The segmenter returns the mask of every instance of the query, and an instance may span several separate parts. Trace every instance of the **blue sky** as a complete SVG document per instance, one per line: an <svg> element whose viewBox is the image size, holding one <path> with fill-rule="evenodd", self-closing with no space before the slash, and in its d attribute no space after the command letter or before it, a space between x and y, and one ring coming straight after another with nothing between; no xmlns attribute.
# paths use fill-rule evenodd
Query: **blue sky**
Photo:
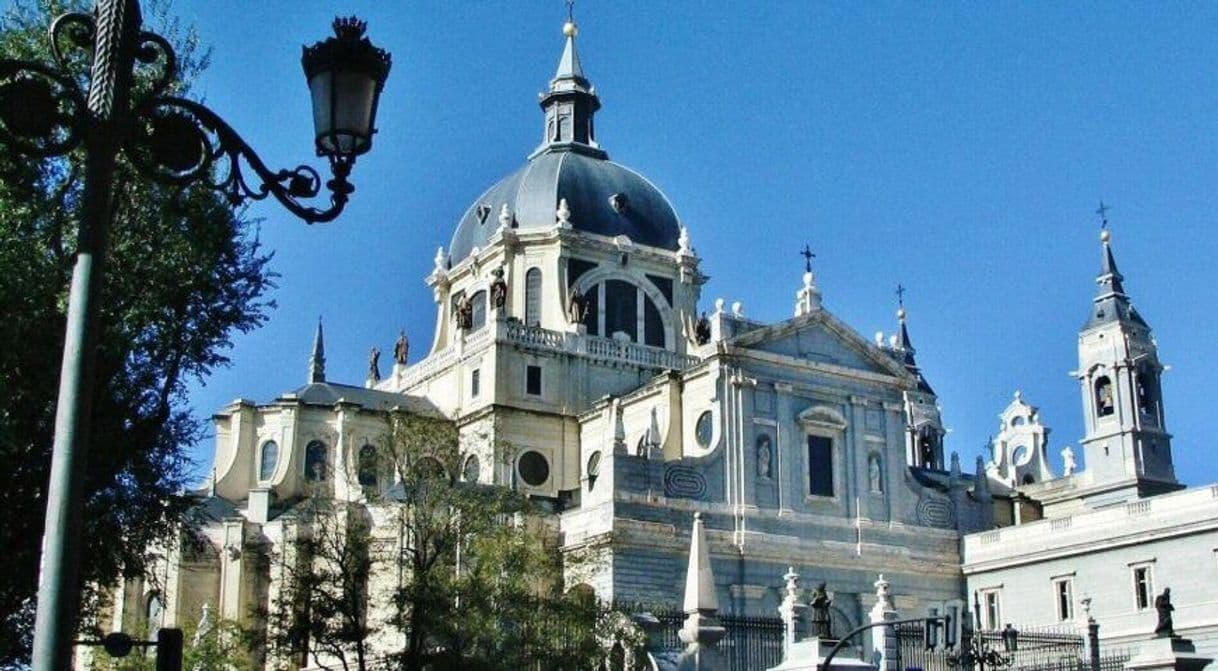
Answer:
<svg viewBox="0 0 1218 671"><path fill-rule="evenodd" d="M1218 461L1209 457L1215 422L1218 312L1212 259L1217 253L1218 111L1218 3L958 3L660 2L583 0L576 6L582 62L605 104L597 119L599 140L613 158L644 173L666 192L690 231L710 279L703 302L743 300L749 316L771 321L789 317L802 270L801 245L812 244L826 307L866 336L895 329L895 284L906 285L910 328L920 364L940 395L952 449L970 465L1017 388L1051 426L1051 455L1082 436L1080 391L1075 380L1077 332L1088 312L1100 259L1096 207L1101 198L1109 205L1115 252L1134 302L1154 328L1166 364L1165 401L1178 475L1190 485L1218 480ZM356 191L345 215L332 225L304 226L273 204L253 205L281 276L269 325L234 342L233 365L192 389L192 405L204 417L238 396L263 402L304 383L315 320L325 316L329 378L359 384L373 343L387 353L402 326L412 338L412 360L424 355L432 335L435 306L422 280L464 210L487 186L521 165L542 134L536 94L548 84L561 50L562 2L341 2L177 0L171 11L193 25L214 54L195 92L233 124L272 165L291 166L311 158L311 118L299 63L300 45L324 37L335 14L366 18L372 39L394 53L374 150L354 167ZM196 449L200 473L207 471L213 447L209 441Z"/></svg>

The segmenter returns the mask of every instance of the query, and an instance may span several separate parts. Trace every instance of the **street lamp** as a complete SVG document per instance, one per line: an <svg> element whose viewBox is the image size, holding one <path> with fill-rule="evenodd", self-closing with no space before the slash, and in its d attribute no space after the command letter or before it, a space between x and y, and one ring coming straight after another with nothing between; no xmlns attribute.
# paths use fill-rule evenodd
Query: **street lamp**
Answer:
<svg viewBox="0 0 1218 671"><path fill-rule="evenodd" d="M988 667L992 669L1004 668L1013 664L1018 647L1019 631L1008 622L1000 633L1003 652L991 647L986 638L980 631L973 634L962 636L959 648L948 655L947 661L950 666L971 669L976 665L977 671L983 671ZM967 628L980 611L979 604L975 594L973 614L966 614L962 622Z"/></svg>
<svg viewBox="0 0 1218 671"><path fill-rule="evenodd" d="M49 38L54 64L0 59L0 143L13 152L37 158L60 156L83 146L85 171L75 263L70 290L56 417L32 658L37 671L69 669L80 595L79 558L83 475L87 445L96 343L94 331L110 225L114 170L119 151L142 173L165 184L206 186L221 192L233 204L273 197L306 223L329 222L342 212L354 188L347 179L357 157L371 149L378 100L392 60L364 37L365 24L353 18L335 21L335 36L304 50L302 61L313 101L317 154L329 161L332 177L325 184L330 199L324 210L309 204L323 189L319 173L307 165L272 171L234 129L203 104L167 94L177 75L176 56L167 39L143 30L139 0L98 0L92 15L68 12L52 22ZM137 68L150 83L132 95Z"/></svg>

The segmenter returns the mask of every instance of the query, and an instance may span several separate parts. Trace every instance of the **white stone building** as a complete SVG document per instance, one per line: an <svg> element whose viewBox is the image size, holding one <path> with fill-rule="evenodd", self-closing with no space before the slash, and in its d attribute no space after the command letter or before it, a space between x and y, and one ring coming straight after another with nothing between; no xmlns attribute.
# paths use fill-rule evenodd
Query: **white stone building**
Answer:
<svg viewBox="0 0 1218 671"><path fill-rule="evenodd" d="M1102 265L1090 314L1079 335L1079 369L1072 374L1080 381L1086 433L1082 440L1086 469L1077 472L1072 448L1064 449L1066 473L1057 477L1048 469L1046 451L1049 431L1019 396L1001 416L1001 430L993 443L993 460L986 469L994 492L1007 498L995 514L998 523L1014 525L964 536L962 552L969 593L977 596L982 623L989 628L1010 622L1022 626L1069 624L1095 617L1106 645L1134 647L1152 637L1157 621L1154 598L1171 587L1175 632L1194 640L1199 652L1213 658L1218 652L1218 485L1186 489L1176 481L1160 390L1161 365L1149 325L1132 306L1114 258L1109 232L1102 234Z"/></svg>
<svg viewBox="0 0 1218 671"><path fill-rule="evenodd" d="M826 582L833 596L835 629L856 626L876 602L873 585L882 572L902 613L963 612L970 591L997 589L1005 611L993 620L1049 621L1054 583L1046 573L1076 576L1070 604L1086 591L1098 614L1125 617L1114 582L1067 555L1085 538L1097 549L1114 536L1093 530L1109 527L1130 535L1115 557L1152 562L1159 574L1210 542L1205 570L1217 569L1211 540L1197 541L1192 526L1169 542L1155 525L1161 516L1205 514L1215 522L1218 506L1208 489L1139 499L1176 488L1159 399L1159 366L1147 325L1130 307L1106 242L1103 290L1079 343L1084 406L1093 418L1085 440L1087 470L1055 479L1046 460L1048 430L1020 398L1004 414L993 462L964 472L955 456L944 458L945 435L933 386L918 368L903 309L890 344L868 341L824 306L810 263L796 292L792 318L771 325L744 317L743 308L701 300L706 279L692 241L718 222L681 222L672 203L643 175L611 161L598 139L593 118L602 106L577 54L573 23L556 74L542 97L542 142L520 168L473 200L426 280L435 295L434 337L423 359L410 362L404 350L382 380L375 366L362 386L326 380L320 325L306 385L267 403L237 400L217 414L214 478L201 495L196 521L202 543L166 549L155 581L129 580L118 592L113 627L130 630L193 620L206 604L217 616L255 626L279 588L270 557L285 551L301 523L292 510L306 495L365 503L367 488L389 485L374 464L385 411L396 409L450 419L462 437L462 479L524 491L552 510L555 540L564 553L592 548L604 559L594 574L571 576L604 598L680 602L686 566L687 539L695 513L702 513L719 603L724 613L776 615L786 572L794 566L807 585ZM1132 613L1104 633L1138 636L1141 621ZM1205 620L1202 608L1180 611L1180 623ZM1147 538L1163 544L1161 557L1142 551ZM1052 520L992 531L1000 523Z"/></svg>

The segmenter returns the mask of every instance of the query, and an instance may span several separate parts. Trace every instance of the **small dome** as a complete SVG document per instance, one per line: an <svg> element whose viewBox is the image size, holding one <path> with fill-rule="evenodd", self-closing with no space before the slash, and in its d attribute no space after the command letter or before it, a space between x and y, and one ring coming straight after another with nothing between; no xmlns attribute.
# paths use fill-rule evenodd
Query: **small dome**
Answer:
<svg viewBox="0 0 1218 671"><path fill-rule="evenodd" d="M534 155L524 167L495 184L470 206L461 219L449 247L451 264L456 265L466 258L474 247L483 248L500 226L499 216L505 204L514 217L513 225L521 232L533 229L548 229L554 226L560 199L566 199L571 212L570 223L574 229L610 237L626 235L635 243L676 251L679 247L680 222L671 204L661 191L639 173L595 154L565 147L554 147Z"/></svg>

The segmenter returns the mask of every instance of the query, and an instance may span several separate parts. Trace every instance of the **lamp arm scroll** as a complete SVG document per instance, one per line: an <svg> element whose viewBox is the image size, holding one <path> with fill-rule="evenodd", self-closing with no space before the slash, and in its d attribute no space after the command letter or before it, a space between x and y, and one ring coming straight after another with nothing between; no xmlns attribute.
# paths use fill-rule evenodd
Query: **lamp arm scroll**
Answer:
<svg viewBox="0 0 1218 671"><path fill-rule="evenodd" d="M261 200L271 195L291 212L308 223L332 222L342 211L355 187L347 180L355 157L337 156L328 157L334 177L324 184L330 194L330 206L323 210L302 201L319 196L323 181L315 168L303 164L293 169L272 170L239 133L209 108L195 101L173 96L158 96L147 101L136 110L138 128L125 147L126 153L144 174L163 183L182 186L197 182L220 192L235 206L246 200ZM246 169L253 172L257 179L252 181Z"/></svg>
<svg viewBox="0 0 1218 671"><path fill-rule="evenodd" d="M839 651L843 649L850 640L858 634L871 629L879 627L913 623L924 623L928 625L933 622L943 621L945 617L926 617L887 621L870 623L857 627L841 638L834 646L819 667L819 671L829 671L831 663Z"/></svg>

